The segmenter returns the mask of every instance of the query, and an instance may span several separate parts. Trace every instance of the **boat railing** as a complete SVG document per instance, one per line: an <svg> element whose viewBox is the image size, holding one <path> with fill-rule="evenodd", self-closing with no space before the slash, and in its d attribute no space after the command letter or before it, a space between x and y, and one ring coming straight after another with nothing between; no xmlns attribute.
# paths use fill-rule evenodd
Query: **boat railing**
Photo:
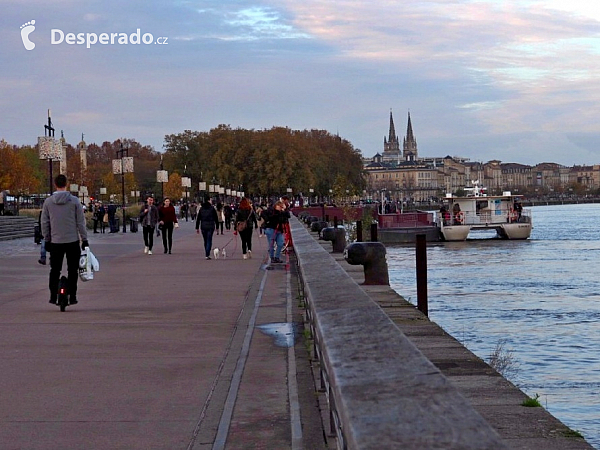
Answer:
<svg viewBox="0 0 600 450"><path fill-rule="evenodd" d="M512 210L504 210L480 212L465 211L461 211L457 213L452 213L446 212L445 214L439 213L437 219L439 225L449 226L456 225L482 225L508 223L531 223L531 210L523 209L520 214Z"/></svg>
<svg viewBox="0 0 600 450"><path fill-rule="evenodd" d="M434 226L435 224L433 216L433 213L427 212L419 211L413 212L387 214L378 214L378 226L380 229L395 228L408 228L428 226Z"/></svg>

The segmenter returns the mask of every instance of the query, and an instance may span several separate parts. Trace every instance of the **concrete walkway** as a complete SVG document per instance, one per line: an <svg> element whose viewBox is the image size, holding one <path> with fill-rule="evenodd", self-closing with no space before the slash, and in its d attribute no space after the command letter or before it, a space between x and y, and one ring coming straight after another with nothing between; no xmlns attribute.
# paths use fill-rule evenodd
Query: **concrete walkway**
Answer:
<svg viewBox="0 0 600 450"><path fill-rule="evenodd" d="M48 266L38 265L39 249L30 238L0 242L0 370L2 385L0 392L0 449L130 449L318 449L326 447L309 364L300 331L301 315L294 289L293 265L266 266L266 239L254 234L253 259L242 260L240 239L229 232L214 237L214 246L225 247L229 256L224 259L204 260L201 235L196 235L192 222L184 222L174 233L173 255L163 254L161 238L155 238L154 255L144 255L142 233L90 234L90 247L100 260L101 270L92 282L79 282L78 303L63 313L48 303Z"/></svg>

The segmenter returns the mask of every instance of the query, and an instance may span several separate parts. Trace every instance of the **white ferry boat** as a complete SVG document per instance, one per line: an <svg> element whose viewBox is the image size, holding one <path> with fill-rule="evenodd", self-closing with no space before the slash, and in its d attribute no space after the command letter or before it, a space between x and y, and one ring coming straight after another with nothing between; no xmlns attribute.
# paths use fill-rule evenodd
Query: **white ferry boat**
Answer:
<svg viewBox="0 0 600 450"><path fill-rule="evenodd" d="M466 197L457 197L451 194L446 194L442 208L437 214L436 222L443 240L448 241L462 241L466 240L470 232L495 229L498 239L529 239L533 227L531 211L527 209L523 209L520 200L522 195L513 195L508 190L500 195L487 195L484 188L478 186L478 181L472 181L474 188L464 188L468 192Z"/></svg>

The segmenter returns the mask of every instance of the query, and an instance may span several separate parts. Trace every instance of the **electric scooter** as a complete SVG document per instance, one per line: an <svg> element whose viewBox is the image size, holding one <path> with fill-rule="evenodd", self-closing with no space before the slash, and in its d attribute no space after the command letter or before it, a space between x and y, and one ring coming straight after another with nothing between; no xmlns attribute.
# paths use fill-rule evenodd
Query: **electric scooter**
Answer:
<svg viewBox="0 0 600 450"><path fill-rule="evenodd" d="M57 304L60 308L61 313L62 311L63 313L68 305L68 278L63 275L59 281L59 286L58 293Z"/></svg>

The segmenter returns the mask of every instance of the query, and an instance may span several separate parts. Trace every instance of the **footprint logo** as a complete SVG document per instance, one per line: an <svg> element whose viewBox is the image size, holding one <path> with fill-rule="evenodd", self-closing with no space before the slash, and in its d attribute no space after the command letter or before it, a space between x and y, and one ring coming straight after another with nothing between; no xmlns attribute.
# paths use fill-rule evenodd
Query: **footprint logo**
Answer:
<svg viewBox="0 0 600 450"><path fill-rule="evenodd" d="M21 25L21 35L24 46L26 50L33 50L36 44L29 40L29 36L35 29L35 20L31 20L31 21Z"/></svg>

